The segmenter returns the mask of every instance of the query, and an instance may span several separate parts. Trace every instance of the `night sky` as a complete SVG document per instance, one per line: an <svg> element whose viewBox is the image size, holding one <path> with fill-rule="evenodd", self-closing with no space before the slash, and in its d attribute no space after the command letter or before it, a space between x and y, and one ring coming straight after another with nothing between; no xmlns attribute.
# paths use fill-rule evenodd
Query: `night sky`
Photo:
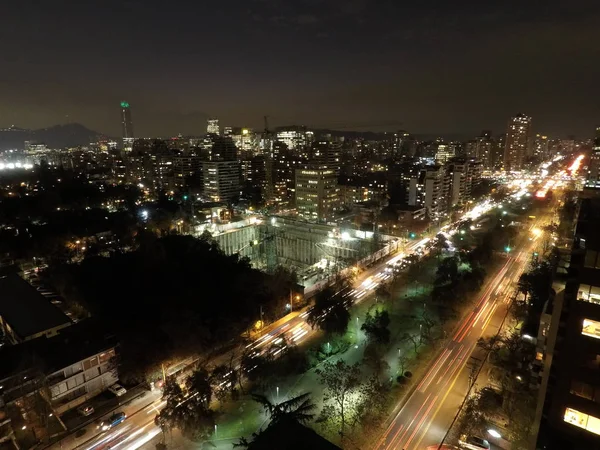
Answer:
<svg viewBox="0 0 600 450"><path fill-rule="evenodd" d="M285 0L112 1L4 0L0 9L0 126L42 127L61 123L78 122L100 132L120 135L119 101L131 102L136 136L166 136L178 133L197 134L205 131L206 116L217 116L225 125L262 127L262 115L269 115L272 126L297 123L318 127L361 127L378 131L403 128L416 133L455 133L474 136L484 129L503 132L508 116L521 111L533 116L534 130L560 138L572 133L582 138L591 136L595 126L600 124L600 0L520 1Z"/></svg>

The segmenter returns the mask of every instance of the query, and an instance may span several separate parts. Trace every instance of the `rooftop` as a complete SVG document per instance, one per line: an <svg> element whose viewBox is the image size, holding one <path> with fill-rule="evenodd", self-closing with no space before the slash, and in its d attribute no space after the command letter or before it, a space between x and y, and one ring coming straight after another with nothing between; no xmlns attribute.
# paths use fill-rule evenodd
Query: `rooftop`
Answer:
<svg viewBox="0 0 600 450"><path fill-rule="evenodd" d="M74 363L115 347L117 343L115 336L106 331L106 327L100 322L92 318L79 322L64 330L59 334L50 338L42 337L12 346L8 346L0 349L0 380L25 370L32 369L41 370L44 374L49 375Z"/></svg>
<svg viewBox="0 0 600 450"><path fill-rule="evenodd" d="M0 277L0 315L19 338L24 339L57 327L71 325L71 321L62 311L52 304L32 286L15 273Z"/></svg>

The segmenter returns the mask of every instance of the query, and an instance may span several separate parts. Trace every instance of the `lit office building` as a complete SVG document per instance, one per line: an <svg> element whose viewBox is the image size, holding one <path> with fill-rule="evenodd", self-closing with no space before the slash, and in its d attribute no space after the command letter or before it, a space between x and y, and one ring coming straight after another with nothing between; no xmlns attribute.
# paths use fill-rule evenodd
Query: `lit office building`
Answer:
<svg viewBox="0 0 600 450"><path fill-rule="evenodd" d="M441 164L445 164L449 159L455 156L455 147L440 141L437 145L437 150L435 154L435 160Z"/></svg>
<svg viewBox="0 0 600 450"><path fill-rule="evenodd" d="M314 134L312 131L308 131L305 127L290 127L292 128L280 129L276 134L276 140L285 143L289 150L301 151L309 147L314 140Z"/></svg>
<svg viewBox="0 0 600 450"><path fill-rule="evenodd" d="M220 133L219 123L218 119L211 118L213 119L207 119L207 134L214 134L219 135Z"/></svg>
<svg viewBox="0 0 600 450"><path fill-rule="evenodd" d="M240 193L241 189L241 167L239 161L201 161L201 174L203 190L203 196L211 201L218 202L227 202Z"/></svg>
<svg viewBox="0 0 600 450"><path fill-rule="evenodd" d="M295 171L295 186L296 208L300 217L308 221L322 223L331 221L335 212L338 208L339 203L337 181L337 174L333 169L316 165L312 165Z"/></svg>

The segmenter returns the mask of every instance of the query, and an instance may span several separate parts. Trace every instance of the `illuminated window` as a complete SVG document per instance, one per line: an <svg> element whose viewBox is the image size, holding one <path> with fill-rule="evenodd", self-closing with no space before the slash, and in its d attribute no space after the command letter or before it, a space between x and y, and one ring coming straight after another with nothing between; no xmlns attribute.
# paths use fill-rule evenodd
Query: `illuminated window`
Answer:
<svg viewBox="0 0 600 450"><path fill-rule="evenodd" d="M589 319L583 319L583 325L582 334L593 338L600 339L600 322Z"/></svg>
<svg viewBox="0 0 600 450"><path fill-rule="evenodd" d="M577 297L579 301L584 301L597 304L600 304L600 287L593 286L585 284L580 284Z"/></svg>
<svg viewBox="0 0 600 450"><path fill-rule="evenodd" d="M564 421L571 424L584 429L595 434L600 435L600 419L570 408L567 408L564 417Z"/></svg>

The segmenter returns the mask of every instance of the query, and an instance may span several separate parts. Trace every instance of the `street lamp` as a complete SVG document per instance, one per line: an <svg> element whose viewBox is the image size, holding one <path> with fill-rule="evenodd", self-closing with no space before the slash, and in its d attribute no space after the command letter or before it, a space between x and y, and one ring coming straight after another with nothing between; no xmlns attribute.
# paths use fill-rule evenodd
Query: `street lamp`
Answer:
<svg viewBox="0 0 600 450"><path fill-rule="evenodd" d="M502 437L500 433L497 431L493 429L488 429L487 431L493 438L497 438L498 439Z"/></svg>

